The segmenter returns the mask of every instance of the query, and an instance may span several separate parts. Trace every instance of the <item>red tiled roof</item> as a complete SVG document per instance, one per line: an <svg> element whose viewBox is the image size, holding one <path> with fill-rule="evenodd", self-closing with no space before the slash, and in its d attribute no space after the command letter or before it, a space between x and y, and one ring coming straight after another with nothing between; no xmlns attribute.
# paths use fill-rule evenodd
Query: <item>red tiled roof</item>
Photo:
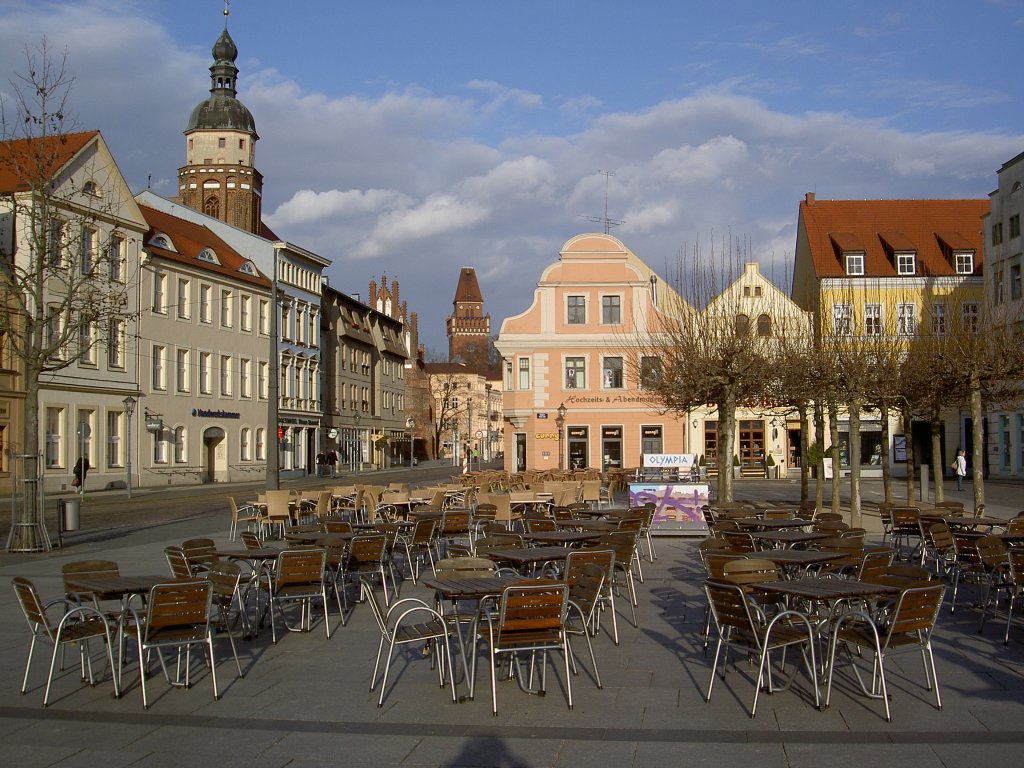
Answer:
<svg viewBox="0 0 1024 768"><path fill-rule="evenodd" d="M943 276L956 274L951 251L974 250L975 275L981 275L983 250L982 216L989 211L989 200L887 200L843 201L821 200L809 195L800 205L800 218L807 236L816 277L839 277L844 275L843 251L863 251L865 255L865 275L876 277L896 277L897 271L893 259L893 251L916 251L917 275Z"/></svg>
<svg viewBox="0 0 1024 768"><path fill-rule="evenodd" d="M238 270L246 259L239 254L207 227L188 221L140 204L139 208L150 227L145 238L146 250L167 259L223 275L266 288L271 287L271 281L261 275L249 275ZM160 248L150 242L159 232L167 235L173 243L176 251ZM198 259L199 253L206 248L212 249L220 261L220 265Z"/></svg>
<svg viewBox="0 0 1024 768"><path fill-rule="evenodd" d="M7 194L28 190L32 182L51 178L56 174L95 137L99 135L98 130L78 133L62 134L39 139L19 139L0 143L0 193Z"/></svg>

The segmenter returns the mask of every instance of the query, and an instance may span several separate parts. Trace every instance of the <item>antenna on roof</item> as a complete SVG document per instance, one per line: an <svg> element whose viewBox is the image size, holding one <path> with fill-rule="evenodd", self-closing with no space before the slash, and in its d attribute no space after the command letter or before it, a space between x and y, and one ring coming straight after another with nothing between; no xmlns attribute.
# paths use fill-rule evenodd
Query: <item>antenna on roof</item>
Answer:
<svg viewBox="0 0 1024 768"><path fill-rule="evenodd" d="M609 178L616 175L614 171L604 170L600 170L598 173L605 176L606 180L605 189L605 208L603 217L588 216L584 216L587 220L598 223L603 223L604 227L604 233L609 235L611 226L618 226L624 224L625 221L608 218L608 196Z"/></svg>

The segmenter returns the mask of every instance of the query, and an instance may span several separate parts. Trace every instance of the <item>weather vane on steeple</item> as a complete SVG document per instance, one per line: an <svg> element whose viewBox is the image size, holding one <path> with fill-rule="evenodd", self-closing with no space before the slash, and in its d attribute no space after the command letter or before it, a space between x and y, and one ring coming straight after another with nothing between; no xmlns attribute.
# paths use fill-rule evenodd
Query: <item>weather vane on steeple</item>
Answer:
<svg viewBox="0 0 1024 768"><path fill-rule="evenodd" d="M223 14L225 18L225 28L227 24L227 18L229 15L229 0L224 0L224 7Z"/></svg>

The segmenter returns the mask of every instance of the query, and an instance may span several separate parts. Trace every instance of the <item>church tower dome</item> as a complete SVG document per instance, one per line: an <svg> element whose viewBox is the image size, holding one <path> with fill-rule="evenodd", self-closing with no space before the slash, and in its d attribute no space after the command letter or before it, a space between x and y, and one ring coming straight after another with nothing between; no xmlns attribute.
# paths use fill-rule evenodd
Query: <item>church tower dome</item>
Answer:
<svg viewBox="0 0 1024 768"><path fill-rule="evenodd" d="M186 139L186 164L179 169L179 197L182 203L228 223L258 234L261 227L262 177L255 167L255 143L259 139L252 114L237 97L238 70L235 64L238 56L238 49L227 28L227 11L225 7L225 28L212 47L213 63L210 67L210 96L193 109L184 132Z"/></svg>

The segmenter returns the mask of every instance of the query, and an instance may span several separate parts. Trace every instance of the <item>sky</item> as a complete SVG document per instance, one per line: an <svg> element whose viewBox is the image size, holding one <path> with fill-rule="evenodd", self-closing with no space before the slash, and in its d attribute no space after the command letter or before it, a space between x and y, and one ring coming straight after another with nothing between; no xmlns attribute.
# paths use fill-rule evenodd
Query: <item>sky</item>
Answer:
<svg viewBox="0 0 1024 768"><path fill-rule="evenodd" d="M256 166L264 175L264 218L279 236L332 260L330 285L366 299L370 279L399 279L401 297L419 317L420 337L432 356L446 354L445 328L461 266L475 267L494 333L504 318L527 310L540 275L571 237L603 229L606 206L612 234L668 279L696 250L709 259L732 239L787 291L800 201L808 191L822 199L981 198L995 188L998 167L1024 150L1024 105L1016 56L1024 33L1024 0L909 0L828 2L533 0L501 3L477 0L231 0L228 28L239 50L239 97L253 114L257 125ZM0 0L0 98L8 102L14 75L26 72L26 48L37 48L44 37L76 79L70 97L78 130L100 129L131 188L174 197L185 150L184 129L192 108L208 96L212 46L224 27L224 0Z"/></svg>

